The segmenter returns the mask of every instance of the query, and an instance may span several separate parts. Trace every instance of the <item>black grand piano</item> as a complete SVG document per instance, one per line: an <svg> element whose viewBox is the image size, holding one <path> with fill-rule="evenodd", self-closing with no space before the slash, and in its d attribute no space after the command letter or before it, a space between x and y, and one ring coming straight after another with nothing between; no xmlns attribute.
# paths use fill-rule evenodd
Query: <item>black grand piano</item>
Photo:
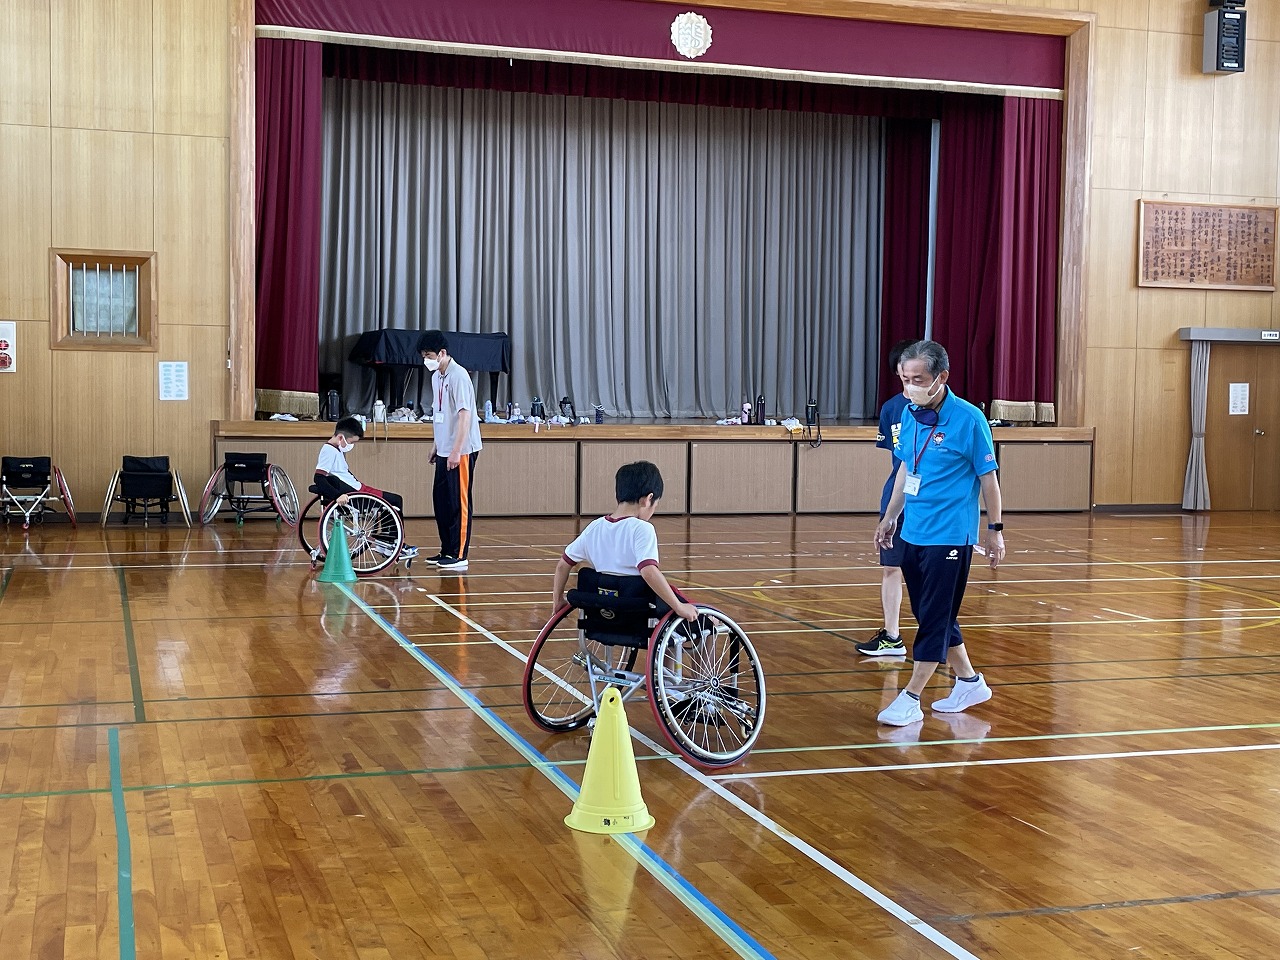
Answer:
<svg viewBox="0 0 1280 960"><path fill-rule="evenodd" d="M404 406L410 371L417 371L417 407L422 408L424 388L429 382L418 346L423 330L383 329L361 334L348 357L351 362L374 370L378 378L377 395L388 397L388 410ZM510 337L507 333L467 333L455 331L444 331L449 343L448 354L471 373L488 372L490 377L490 399L496 408L500 373L510 376L512 356Z"/></svg>

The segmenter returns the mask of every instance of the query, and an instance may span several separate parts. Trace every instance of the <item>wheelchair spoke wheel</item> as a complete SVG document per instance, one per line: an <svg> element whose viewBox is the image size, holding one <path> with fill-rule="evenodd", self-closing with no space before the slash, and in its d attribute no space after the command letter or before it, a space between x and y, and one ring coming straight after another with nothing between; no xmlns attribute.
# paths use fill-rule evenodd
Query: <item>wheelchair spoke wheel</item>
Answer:
<svg viewBox="0 0 1280 960"><path fill-rule="evenodd" d="M670 615L656 628L649 655L649 699L656 719L674 750L692 762L705 767L726 767L746 757L759 736L765 714L765 682L757 654L744 632L734 621L713 608L698 605L699 619L688 622Z"/></svg>
<svg viewBox="0 0 1280 960"><path fill-rule="evenodd" d="M220 510L225 499L225 465L220 465L207 483L202 495L198 510L201 523L206 525L212 522Z"/></svg>
<svg viewBox="0 0 1280 960"><path fill-rule="evenodd" d="M351 557L352 567L357 576L368 576L378 573L395 562L403 545L403 526L397 513L381 498L366 493L351 493L347 505L332 504L325 508L320 525L321 541L327 555L334 526L340 521L343 525Z"/></svg>
<svg viewBox="0 0 1280 960"><path fill-rule="evenodd" d="M583 727L597 712L591 683L595 680L595 696L611 683L613 671L631 671L634 667L638 652L634 647L608 646L580 637L577 608L567 605L559 610L542 630L529 654L523 680L523 702L530 719L541 729L551 732L565 732Z"/></svg>
<svg viewBox="0 0 1280 960"><path fill-rule="evenodd" d="M108 486L100 518L100 525L105 528L114 499L120 476L118 471L113 474Z"/></svg>
<svg viewBox="0 0 1280 960"><path fill-rule="evenodd" d="M285 471L273 463L268 472L267 491L273 506L282 520L291 527L299 526L299 499L295 488Z"/></svg>
<svg viewBox="0 0 1280 960"><path fill-rule="evenodd" d="M191 525L191 514L187 497L180 473L177 469L173 469L173 477L176 490L176 495L186 527L189 529Z"/></svg>
<svg viewBox="0 0 1280 960"><path fill-rule="evenodd" d="M59 495L66 511L69 519L73 527L78 525L72 495L61 471L58 467L54 467L53 470L59 492Z"/></svg>
<svg viewBox="0 0 1280 960"><path fill-rule="evenodd" d="M307 538L306 533L312 523L318 523L321 511L321 499L320 495L315 495L307 503L300 513L296 529L298 541L301 547L309 556L315 547ZM319 542L317 525L317 542Z"/></svg>

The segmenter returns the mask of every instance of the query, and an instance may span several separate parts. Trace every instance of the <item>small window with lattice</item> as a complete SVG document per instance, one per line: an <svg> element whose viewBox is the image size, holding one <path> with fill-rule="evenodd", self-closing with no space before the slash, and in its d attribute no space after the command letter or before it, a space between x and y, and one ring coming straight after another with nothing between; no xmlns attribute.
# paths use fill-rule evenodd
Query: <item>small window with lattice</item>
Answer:
<svg viewBox="0 0 1280 960"><path fill-rule="evenodd" d="M51 257L51 348L157 351L155 254L119 251L52 249Z"/></svg>

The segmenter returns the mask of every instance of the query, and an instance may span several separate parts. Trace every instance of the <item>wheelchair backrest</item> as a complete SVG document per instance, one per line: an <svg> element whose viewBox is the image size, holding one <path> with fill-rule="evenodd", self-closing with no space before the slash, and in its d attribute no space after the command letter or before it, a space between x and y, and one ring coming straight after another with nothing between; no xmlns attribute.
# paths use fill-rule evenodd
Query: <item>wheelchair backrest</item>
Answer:
<svg viewBox="0 0 1280 960"><path fill-rule="evenodd" d="M25 458L6 456L0 459L0 477L7 486L20 488L31 487L44 487L49 484L51 472L51 459L47 457Z"/></svg>
<svg viewBox="0 0 1280 960"><path fill-rule="evenodd" d="M646 643L651 627L651 621L658 613L657 599L642 577L603 574L591 568L584 568L579 571L576 589L569 591L567 600L581 611L581 624L588 638L604 644L642 647Z"/></svg>
<svg viewBox="0 0 1280 960"><path fill-rule="evenodd" d="M224 458L225 480L242 483L261 483L266 481L267 473L267 455L263 453L242 453L226 452Z"/></svg>
<svg viewBox="0 0 1280 960"><path fill-rule="evenodd" d="M137 457L125 455L122 459L122 469L120 475L120 495L127 499L171 499L173 495L173 483L167 456L149 457Z"/></svg>

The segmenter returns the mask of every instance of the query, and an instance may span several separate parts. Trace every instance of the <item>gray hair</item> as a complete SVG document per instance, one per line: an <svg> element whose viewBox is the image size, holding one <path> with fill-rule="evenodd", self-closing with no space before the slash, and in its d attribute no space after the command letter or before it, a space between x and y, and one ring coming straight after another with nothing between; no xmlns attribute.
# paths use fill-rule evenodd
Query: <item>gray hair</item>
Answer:
<svg viewBox="0 0 1280 960"><path fill-rule="evenodd" d="M929 376L937 377L941 372L949 371L949 358L945 348L935 341L931 340L921 340L907 347L902 353L899 359L899 365L904 364L910 360L922 360L926 363Z"/></svg>

